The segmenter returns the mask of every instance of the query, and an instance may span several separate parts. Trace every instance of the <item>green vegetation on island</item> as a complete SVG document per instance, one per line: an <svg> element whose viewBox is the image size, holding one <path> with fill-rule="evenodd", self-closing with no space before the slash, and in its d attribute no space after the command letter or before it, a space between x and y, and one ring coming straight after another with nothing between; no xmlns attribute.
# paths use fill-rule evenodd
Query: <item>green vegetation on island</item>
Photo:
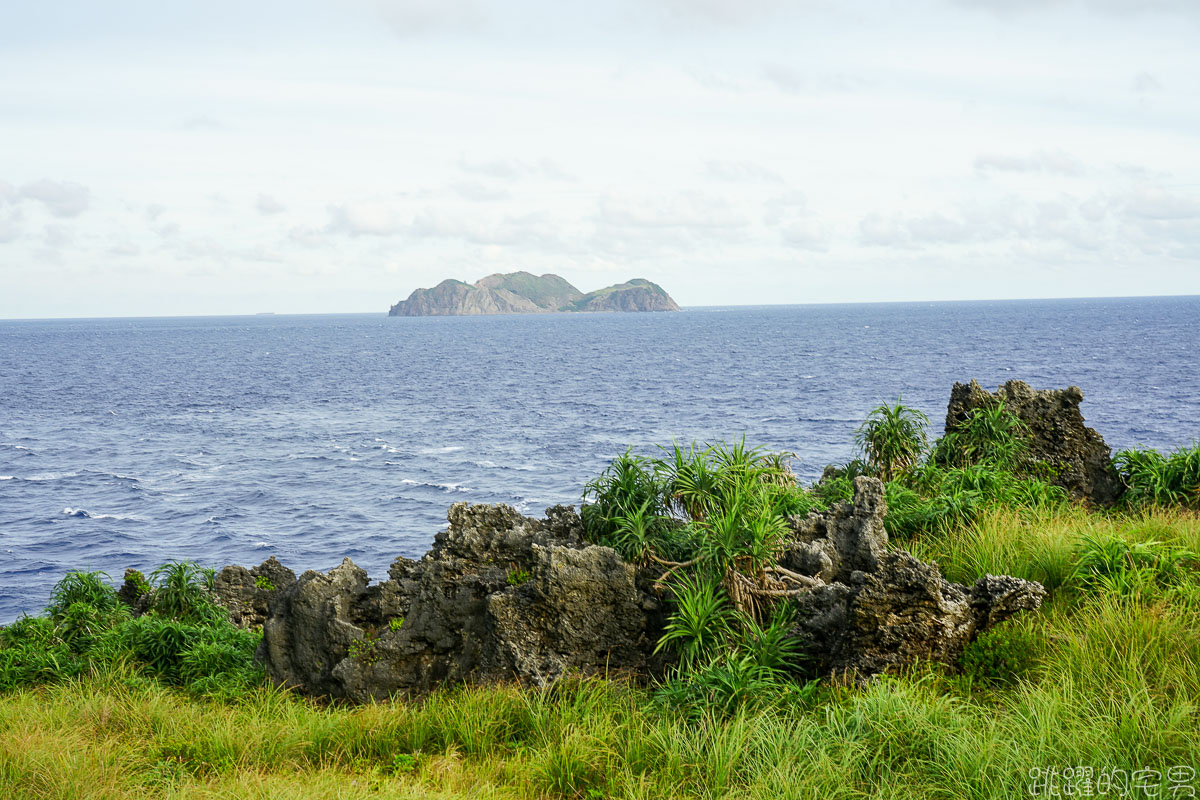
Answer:
<svg viewBox="0 0 1200 800"><path fill-rule="evenodd" d="M1125 491L1116 507L1092 509L1070 501L1030 451L1027 430L1003 406L977 411L958 429L930 444L924 417L898 403L875 408L857 434L861 457L804 488L789 473L786 456L736 444L673 446L652 459L626 452L588 486L586 535L661 573L674 601L660 646L677 664L664 679L646 687L606 679L566 680L546 689L506 686L446 688L419 700L401 699L355 707L325 705L269 685L251 656L259 634L235 629L210 599L211 574L188 564L169 564L139 584L136 619L101 574L71 573L57 586L44 616L24 618L0 631L0 789L7 797L364 797L629 797L1010 798L1073 793L1133 797L1189 796L1200 780L1200 444L1167 454L1128 449L1113 459ZM1015 617L977 638L954 665L923 664L864 683L841 679L808 680L783 636L791 601L753 594L782 538L780 519L842 502L859 474L883 478L894 542L922 558L935 559L947 578L967 583L989 573L1041 581L1050 595L1040 611ZM508 579L517 586L529 578L515 569Z"/></svg>
<svg viewBox="0 0 1200 800"><path fill-rule="evenodd" d="M538 276L521 271L513 273L489 275L472 284L449 278L432 288L415 290L408 298L391 307L389 316L446 316L527 313L583 312L648 312L681 310L672 298L658 285L643 279L635 279L585 294L561 277L553 274Z"/></svg>

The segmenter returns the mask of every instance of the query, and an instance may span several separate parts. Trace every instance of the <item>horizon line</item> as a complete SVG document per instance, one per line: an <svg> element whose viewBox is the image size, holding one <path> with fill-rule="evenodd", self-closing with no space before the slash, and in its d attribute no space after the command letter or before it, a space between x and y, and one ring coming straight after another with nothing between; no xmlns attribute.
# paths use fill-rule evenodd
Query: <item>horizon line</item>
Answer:
<svg viewBox="0 0 1200 800"><path fill-rule="evenodd" d="M981 298L841 301L816 301L801 303L757 303L698 305L680 305L681 311L711 309L744 308L777 308L823 306L900 305L948 303L1029 302L1042 302L1060 300L1114 300L1192 298L1200 298L1200 294L1151 294L1147 295L1106 295ZM129 315L10 317L0 318L0 322L118 320L242 318L265 317L360 316L389 316L388 311L277 312L264 311L240 313L208 313L161 315ZM433 315L425 315L432 317L478 316L546 316L546 314L530 313L521 314ZM625 313L654 313L667 314L676 312L549 312L554 313L584 315L590 314L607 315Z"/></svg>

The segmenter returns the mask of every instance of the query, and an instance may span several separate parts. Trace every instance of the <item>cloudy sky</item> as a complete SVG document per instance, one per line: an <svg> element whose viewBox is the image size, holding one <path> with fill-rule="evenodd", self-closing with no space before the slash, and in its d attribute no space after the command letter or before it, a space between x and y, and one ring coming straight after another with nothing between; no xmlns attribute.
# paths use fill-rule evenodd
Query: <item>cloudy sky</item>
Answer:
<svg viewBox="0 0 1200 800"><path fill-rule="evenodd" d="M1200 3L1195 0L571 0L113 1L0 0L0 318L23 317L382 311L421 285L518 269L561 274L586 291L639 275L660 282L684 305L1169 294L1200 294Z"/></svg>

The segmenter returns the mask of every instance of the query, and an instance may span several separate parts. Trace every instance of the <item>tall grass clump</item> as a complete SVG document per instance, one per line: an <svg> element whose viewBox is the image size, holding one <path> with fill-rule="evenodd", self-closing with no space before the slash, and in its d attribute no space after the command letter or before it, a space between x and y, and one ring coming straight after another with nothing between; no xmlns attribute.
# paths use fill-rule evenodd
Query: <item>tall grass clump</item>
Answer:
<svg viewBox="0 0 1200 800"><path fill-rule="evenodd" d="M253 659L260 635L233 627L226 612L211 600L212 571L188 562L172 562L153 572L147 612L135 618L102 572L69 572L54 588L44 616L27 616L0 630L0 691L72 680L84 675L126 668L138 674L200 694L235 696L263 682L263 672Z"/></svg>
<svg viewBox="0 0 1200 800"><path fill-rule="evenodd" d="M1119 451L1113 459L1125 489L1123 500L1128 507L1137 508L1176 506L1200 510L1200 443L1194 443L1189 447L1181 447L1165 455L1155 450L1130 449Z"/></svg>

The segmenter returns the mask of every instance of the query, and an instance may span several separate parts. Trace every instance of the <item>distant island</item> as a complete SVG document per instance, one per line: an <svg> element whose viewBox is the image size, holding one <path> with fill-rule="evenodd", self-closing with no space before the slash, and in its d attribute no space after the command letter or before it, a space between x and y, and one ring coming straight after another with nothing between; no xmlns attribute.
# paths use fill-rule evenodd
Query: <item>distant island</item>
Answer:
<svg viewBox="0 0 1200 800"><path fill-rule="evenodd" d="M417 289L409 297L390 308L389 316L442 316L533 313L594 312L639 312L680 311L679 305L659 286L648 280L637 278L585 294L558 275L545 274L540 277L523 271L489 275L472 284L453 279L444 280L435 287Z"/></svg>

